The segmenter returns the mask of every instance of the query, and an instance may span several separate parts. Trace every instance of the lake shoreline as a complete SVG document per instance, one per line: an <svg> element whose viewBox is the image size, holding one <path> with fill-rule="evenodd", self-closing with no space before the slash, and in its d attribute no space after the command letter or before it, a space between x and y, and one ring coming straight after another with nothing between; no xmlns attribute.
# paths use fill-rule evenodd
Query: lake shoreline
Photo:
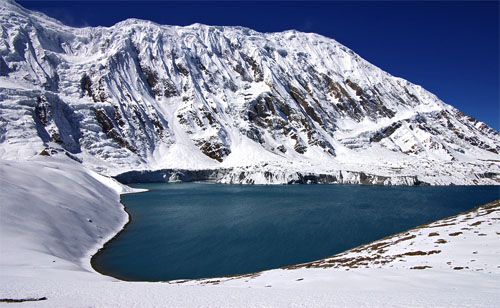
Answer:
<svg viewBox="0 0 500 308"><path fill-rule="evenodd" d="M365 242L359 244L342 251L313 260L287 265L278 266L257 271L245 272L238 274L219 275L209 276L202 278L198 277L190 278L160 279L134 279L129 276L120 274L114 271L106 270L106 267L96 261L109 247L112 243L123 236L132 222L133 218L125 203L124 204L123 199L121 196L120 200L128 217L128 221L117 234L103 245L92 257L90 261L92 268L97 272L103 275L112 277L120 280L127 281L161 282L166 282L175 283L175 281L180 280L183 282L188 281L194 281L210 279L214 279L218 277L237 277L257 274L263 271L271 270L281 268L293 267L302 264L310 263L337 255L358 247L367 245L380 239L375 239ZM388 234L383 238L390 237L407 231L398 231L400 232ZM465 213L461 211L446 218L453 217ZM411 230L423 226L419 225L405 230ZM358 187L360 185L345 185L350 186ZM473 211L475 208L466 211L466 212ZM428 225L433 222L430 222L423 225ZM175 183L173 187L178 187ZM173 184L165 184L169 186ZM199 184L205 184L204 182Z"/></svg>
<svg viewBox="0 0 500 308"><path fill-rule="evenodd" d="M102 275L112 277L124 281L133 281L126 278L107 271L104 269L100 268L96 262L96 258L106 250L111 243L115 240L120 237L130 224L132 221L132 217L126 207L122 202L120 197L120 202L123 206L123 210L127 215L127 220L121 229L117 231L117 232L114 236L104 243L102 247L97 250L90 258L90 265L93 270L98 273ZM140 191L136 193L141 193Z"/></svg>
<svg viewBox="0 0 500 308"><path fill-rule="evenodd" d="M500 301L498 246L500 208L488 214L485 210L458 217L456 226L445 220L427 230L418 230L415 238L387 247L389 256L405 254L405 262L394 262L382 265L376 261L358 268L301 268L293 270L276 269L262 272L258 275L199 280L171 281L166 283L128 282L109 277L97 272L90 267L90 257L125 225L127 218L119 196L124 190L105 178L97 176L80 165L64 161L41 159L31 162L4 161L0 166L2 173L1 206L2 248L0 263L0 299L12 299L16 300L48 298L35 304L42 307L94 306L189 307L238 307L250 304L256 307L320 306L327 307L342 305L355 307L364 306L399 306L404 303L419 307L438 306L472 306L491 307ZM345 258L354 258L359 263L368 256L363 253L360 257L351 251ZM337 264L339 260L325 260L326 265ZM296 186L310 190L317 186ZM445 238L446 244L434 243ZM443 251L428 255L433 250ZM139 220L126 228L134 227ZM55 189L53 183L60 183Z"/></svg>

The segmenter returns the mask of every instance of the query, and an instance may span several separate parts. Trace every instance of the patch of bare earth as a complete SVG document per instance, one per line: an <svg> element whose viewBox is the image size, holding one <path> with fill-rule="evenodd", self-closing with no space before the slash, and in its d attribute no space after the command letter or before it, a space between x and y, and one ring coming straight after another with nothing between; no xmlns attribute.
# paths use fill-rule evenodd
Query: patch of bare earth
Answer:
<svg viewBox="0 0 500 308"><path fill-rule="evenodd" d="M498 200L464 213L421 226L406 232L387 237L378 241L363 245L332 257L307 263L284 267L284 269L291 270L301 268L342 268L347 270L357 268L374 268L388 266L393 267L393 263L396 261L404 263L407 259L421 257L419 260L429 260L435 255L440 254L446 250L447 245L443 245L441 250L431 249L424 249L424 247L439 247L435 244L442 244L453 243L454 239L465 235L464 232L471 232L468 227L478 228L481 224L486 223L484 219L470 223L465 223L480 217L487 217L490 223L497 221L491 214L500 212L500 200ZM433 268L429 265L412 265L405 266L411 269L422 269ZM441 234L447 234L450 238L446 239L440 238L436 240L429 239L440 235ZM452 268L456 270L469 268L457 266ZM485 236L486 234L480 232L479 236ZM459 229L464 231L454 231ZM397 265L401 267L401 263Z"/></svg>

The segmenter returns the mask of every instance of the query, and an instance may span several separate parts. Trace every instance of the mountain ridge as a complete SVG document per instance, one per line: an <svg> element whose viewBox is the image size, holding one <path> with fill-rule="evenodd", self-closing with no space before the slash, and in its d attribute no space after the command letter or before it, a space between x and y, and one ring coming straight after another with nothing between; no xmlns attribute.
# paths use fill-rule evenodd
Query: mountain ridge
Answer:
<svg viewBox="0 0 500 308"><path fill-rule="evenodd" d="M500 138L497 131L448 105L422 87L384 72L335 40L320 35L295 31L262 33L243 27L209 26L196 24L184 27L159 25L148 21L129 19L108 27L74 28L27 10L16 11L10 1L0 7L2 24L0 36L0 157L6 159L23 159L39 155L67 155L100 172L114 174L135 170L160 169L228 169L237 183L240 175L234 170L249 169L254 176L243 176L242 183L280 183L276 180L268 181L262 174L266 172L297 180L300 174L337 174L341 171L357 174L356 182L361 182L360 174L372 174L389 179L379 184L398 184L397 177L405 176L432 184L498 184L500 180Z"/></svg>

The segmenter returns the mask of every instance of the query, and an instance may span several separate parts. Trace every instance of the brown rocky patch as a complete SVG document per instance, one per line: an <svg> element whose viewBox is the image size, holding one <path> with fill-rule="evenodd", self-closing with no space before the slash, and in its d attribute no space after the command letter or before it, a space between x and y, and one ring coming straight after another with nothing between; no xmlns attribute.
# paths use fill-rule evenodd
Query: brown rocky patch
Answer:
<svg viewBox="0 0 500 308"><path fill-rule="evenodd" d="M214 138L210 138L209 140L202 140L197 142L196 144L205 155L220 162L222 162L225 157L231 153L230 149L228 148L223 144L219 141Z"/></svg>
<svg viewBox="0 0 500 308"><path fill-rule="evenodd" d="M411 269L415 269L420 270L429 268L433 268L431 266L423 265L421 266L416 266L409 268Z"/></svg>

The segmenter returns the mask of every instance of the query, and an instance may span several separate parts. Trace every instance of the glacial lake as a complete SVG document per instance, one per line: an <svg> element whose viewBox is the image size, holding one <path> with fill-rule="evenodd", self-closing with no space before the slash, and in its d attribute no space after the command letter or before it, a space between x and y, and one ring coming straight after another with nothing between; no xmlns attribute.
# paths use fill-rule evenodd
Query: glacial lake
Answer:
<svg viewBox="0 0 500 308"><path fill-rule="evenodd" d="M126 280L164 281L176 279L203 278L248 273L321 259L374 240L471 209L475 207L500 198L500 188L492 186L408 187L395 187L344 185L306 185L250 186L196 183L170 184L159 183L130 185L139 188L148 188L149 192L123 195L121 199L132 219L125 230L93 258L93 266L102 273Z"/></svg>

